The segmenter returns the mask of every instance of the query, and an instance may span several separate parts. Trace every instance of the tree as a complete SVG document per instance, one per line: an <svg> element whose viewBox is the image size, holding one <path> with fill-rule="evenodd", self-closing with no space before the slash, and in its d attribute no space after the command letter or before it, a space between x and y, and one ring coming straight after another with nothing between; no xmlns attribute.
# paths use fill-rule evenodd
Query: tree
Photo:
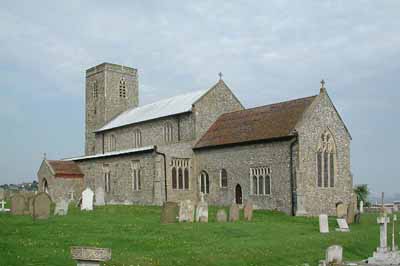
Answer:
<svg viewBox="0 0 400 266"><path fill-rule="evenodd" d="M360 184L362 185L357 185L354 187L354 191L357 195L358 203L358 205L361 200L367 205L368 205L368 198L370 191L369 193L368 185L366 184Z"/></svg>

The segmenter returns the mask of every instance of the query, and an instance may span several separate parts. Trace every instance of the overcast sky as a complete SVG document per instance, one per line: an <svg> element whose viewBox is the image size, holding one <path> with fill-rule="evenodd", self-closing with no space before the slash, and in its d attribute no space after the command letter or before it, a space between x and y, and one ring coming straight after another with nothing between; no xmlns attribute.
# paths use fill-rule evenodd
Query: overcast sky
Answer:
<svg viewBox="0 0 400 266"><path fill-rule="evenodd" d="M319 93L319 81L324 77L328 91L352 134L352 169L355 184L368 183L373 190L394 193L400 190L399 160L399 146L400 54L400 1L203 1L8 1L2 0L0 4L0 171L0 183L15 183L35 178L45 151L48 158L55 159L84 154L84 70L105 61L130 66L139 69L140 104L148 103L165 97L200 89L207 89L217 81L219 71L223 72L225 81L247 108Z"/></svg>

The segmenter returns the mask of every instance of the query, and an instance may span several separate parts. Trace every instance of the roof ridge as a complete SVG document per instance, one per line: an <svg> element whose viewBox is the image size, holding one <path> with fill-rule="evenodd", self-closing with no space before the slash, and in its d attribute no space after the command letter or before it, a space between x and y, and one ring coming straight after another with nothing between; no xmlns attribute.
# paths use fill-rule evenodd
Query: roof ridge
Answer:
<svg viewBox="0 0 400 266"><path fill-rule="evenodd" d="M292 102L302 100L313 98L319 96L317 95L314 95L310 96L289 100L273 103L265 105L257 106L245 109L239 110L234 111L222 114L221 116L234 113L239 112L251 111L256 109L268 107L271 107L275 105L283 104Z"/></svg>

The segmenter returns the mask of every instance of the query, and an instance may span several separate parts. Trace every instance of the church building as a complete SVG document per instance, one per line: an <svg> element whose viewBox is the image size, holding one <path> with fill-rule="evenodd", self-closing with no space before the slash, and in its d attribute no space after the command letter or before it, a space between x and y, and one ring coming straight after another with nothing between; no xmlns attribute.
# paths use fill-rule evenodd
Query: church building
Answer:
<svg viewBox="0 0 400 266"><path fill-rule="evenodd" d="M161 205L167 201L177 202L188 199L197 202L202 192L210 205L228 206L233 202L240 204L251 199L257 209L278 210L293 215L317 215L324 213L335 216L337 203L350 204L353 184L350 166L350 149L351 135L332 102L322 81L318 94L303 98L246 109L222 79L209 89L187 93L145 105L139 105L138 71L132 68L108 63L104 63L86 70L86 104L85 155L61 160L43 160L38 173L39 189L48 193L54 201L64 198L78 200L82 191L89 186L92 190L103 189L106 204L124 204Z"/></svg>

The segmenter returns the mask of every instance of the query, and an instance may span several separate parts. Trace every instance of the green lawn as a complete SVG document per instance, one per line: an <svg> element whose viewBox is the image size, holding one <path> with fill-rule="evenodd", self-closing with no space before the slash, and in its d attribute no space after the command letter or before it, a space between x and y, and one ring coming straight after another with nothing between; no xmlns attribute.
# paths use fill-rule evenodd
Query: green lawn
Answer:
<svg viewBox="0 0 400 266"><path fill-rule="evenodd" d="M44 221L34 221L28 216L11 216L7 214L0 214L0 265L46 265L59 266L76 265L70 257L69 247L76 245L112 248L112 260L103 265L175 265L216 265L220 266L247 265L302 265L306 263L317 265L318 260L323 259L325 250L329 245L338 244L344 246L344 256L346 260L361 260L372 254L378 244L379 230L376 220L376 216L372 214L364 215L360 225L352 225L350 233L334 232L335 220L330 218L330 227L331 233L323 235L319 233L318 218L291 217L277 212L255 211L253 222L244 222L219 224L214 221L216 208L210 208L210 220L208 224L193 223L161 225L159 221L161 208L157 207L125 206L107 206L98 208L92 212L81 212L75 208L71 208L68 216L51 218Z"/></svg>

